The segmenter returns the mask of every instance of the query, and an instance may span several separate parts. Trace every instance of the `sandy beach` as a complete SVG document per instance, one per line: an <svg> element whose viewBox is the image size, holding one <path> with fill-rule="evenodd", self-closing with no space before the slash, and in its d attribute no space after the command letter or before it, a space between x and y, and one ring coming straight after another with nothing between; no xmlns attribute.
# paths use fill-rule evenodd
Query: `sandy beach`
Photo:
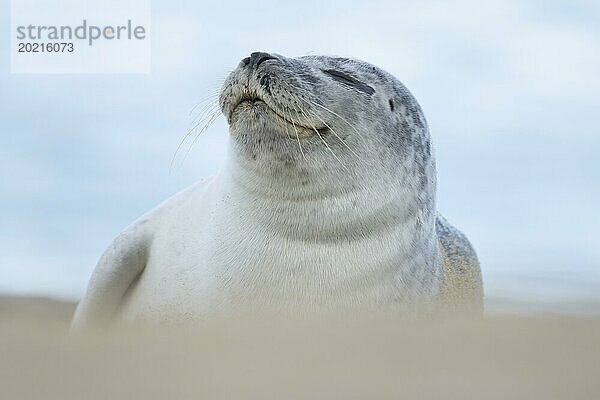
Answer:
<svg viewBox="0 0 600 400"><path fill-rule="evenodd" d="M137 328L124 331L75 337L68 335L68 322L75 304L41 299L2 298L0 305L0 398L5 399L217 399L270 399L391 398L448 399L600 399L600 319L579 317L530 317L488 316L481 321L463 320L410 321L367 318L351 322L323 324L284 324L266 320L240 323L213 322L194 329Z"/></svg>

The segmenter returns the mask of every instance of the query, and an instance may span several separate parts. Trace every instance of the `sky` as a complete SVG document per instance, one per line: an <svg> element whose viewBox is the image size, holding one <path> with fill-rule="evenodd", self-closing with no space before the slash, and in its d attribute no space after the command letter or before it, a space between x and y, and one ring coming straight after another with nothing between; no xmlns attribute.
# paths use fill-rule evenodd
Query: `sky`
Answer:
<svg viewBox="0 0 600 400"><path fill-rule="evenodd" d="M521 300L533 303L600 302L600 247L598 241L600 190L600 125L600 5L594 1L369 1L322 2L238 1L220 2L152 1L151 46L151 72L147 74L10 74L9 1L0 2L0 96L0 294L40 295L74 299L81 297L96 261L113 237L135 218L198 179L214 174L224 162L228 128L222 116L189 148L180 150L172 173L168 168L179 142L194 124L195 111L214 100L226 75L252 51L268 51L290 56L322 54L360 58L388 70L409 88L423 107L432 135L438 166L438 209L469 236L479 255L487 297Z"/></svg>

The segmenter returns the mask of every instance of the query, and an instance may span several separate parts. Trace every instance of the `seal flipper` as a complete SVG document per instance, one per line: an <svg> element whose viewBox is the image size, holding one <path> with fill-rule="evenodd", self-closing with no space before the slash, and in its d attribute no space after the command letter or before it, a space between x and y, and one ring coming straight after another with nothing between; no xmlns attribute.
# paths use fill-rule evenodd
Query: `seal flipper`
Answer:
<svg viewBox="0 0 600 400"><path fill-rule="evenodd" d="M100 258L90 280L85 296L78 305L71 324L71 329L75 331L86 330L92 328L103 328L108 326L128 288L143 271L147 262L150 245L150 236L143 227L145 219L134 224L116 237Z"/></svg>
<svg viewBox="0 0 600 400"><path fill-rule="evenodd" d="M442 216L438 213L436 220L436 232L438 239L444 267L444 283L442 287L442 295L443 309L450 311L455 311L478 314L483 314L483 287L479 262L475 251L466 236L460 231L454 227Z"/></svg>

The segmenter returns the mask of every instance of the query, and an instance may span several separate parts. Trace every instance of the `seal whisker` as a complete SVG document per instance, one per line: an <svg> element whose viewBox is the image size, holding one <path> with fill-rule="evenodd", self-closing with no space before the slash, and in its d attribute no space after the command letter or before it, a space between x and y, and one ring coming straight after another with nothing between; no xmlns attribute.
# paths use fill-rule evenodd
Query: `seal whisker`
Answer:
<svg viewBox="0 0 600 400"><path fill-rule="evenodd" d="M344 139L339 136L336 131L315 112L308 109L304 110L311 116L318 118L339 141L356 157L363 162L366 163L366 161L347 144ZM310 105L309 101L288 91L288 95L289 95L293 98L304 102L308 105Z"/></svg>
<svg viewBox="0 0 600 400"><path fill-rule="evenodd" d="M211 126L221 113L219 109L215 108L214 108L209 112L211 113L207 113L206 117L204 118L196 124L190 133L194 132L195 131L197 132L194 139L194 143L197 140L198 136L202 134L204 132ZM203 121L205 121L205 123L203 127L199 130L197 129Z"/></svg>
<svg viewBox="0 0 600 400"><path fill-rule="evenodd" d="M179 151L183 145L196 129L203 121L208 121L216 114L218 115L217 109L218 105L216 103L211 106L211 108L205 111L202 116L194 126L188 130L184 137L180 141L174 153L170 163L169 170L169 174L171 174L176 157ZM201 132L208 128L212 122L209 123Z"/></svg>
<svg viewBox="0 0 600 400"><path fill-rule="evenodd" d="M192 115L203 103L208 102L212 103L214 101L219 98L220 92L220 88L216 88L214 89L209 91L208 95L202 98L191 108L189 112L189 116L193 116Z"/></svg>
<svg viewBox="0 0 600 400"><path fill-rule="evenodd" d="M189 153L201 134L205 132L216 120L220 114L220 110L217 108L213 108L212 112L204 117L193 127L189 130L184 137L180 142L172 158L169 169L169 174L173 173L172 172L176 157L179 151L184 144L193 133L197 131L197 133L189 146L187 151L181 163L183 165ZM197 129L203 121L206 121L205 125L198 131Z"/></svg>
<svg viewBox="0 0 600 400"><path fill-rule="evenodd" d="M299 111L303 114L306 120L306 122L316 133L320 139L329 151L333 156L341 165L344 169L347 169L345 165L341 160L335 153L328 144L318 130L310 121L308 117L301 108Z"/></svg>
<svg viewBox="0 0 600 400"><path fill-rule="evenodd" d="M310 110L309 114L319 119L332 133L350 152L360 160L366 163L366 161L349 146L348 145L345 141L345 140L340 137L332 127L319 116L316 112ZM308 100L302 98L298 96L297 97L299 100L304 101L308 104Z"/></svg>
<svg viewBox="0 0 600 400"><path fill-rule="evenodd" d="M302 148L300 139L298 131L294 121L293 120L287 113L285 108L284 107L283 112L285 117L292 125L295 132L296 140L301 154L303 159L306 161L306 157ZM293 95L289 90L285 90L286 94L289 96L293 96Z"/></svg>
<svg viewBox="0 0 600 400"><path fill-rule="evenodd" d="M213 88L208 90L206 95L202 98L191 108L189 112L189 118L192 117L192 123L194 123L200 115L205 114L206 110L211 108L215 105L219 105L219 100L222 90L223 85L227 77L225 76L219 79ZM194 113L203 103L206 103L194 118L192 116Z"/></svg>
<svg viewBox="0 0 600 400"><path fill-rule="evenodd" d="M306 161L306 158L304 152L302 148L301 143L299 136L298 131L295 124L292 119L288 116L284 109L283 111L285 116L291 123L295 132L295 134L299 149L303 159ZM286 129L287 131L287 127L286 125Z"/></svg>
<svg viewBox="0 0 600 400"><path fill-rule="evenodd" d="M366 161L348 145L345 141L345 140L340 137L333 128L332 128L319 116L314 112L310 113L312 115L320 120L332 133L350 152L360 160L364 162Z"/></svg>
<svg viewBox="0 0 600 400"><path fill-rule="evenodd" d="M195 113L195 117L194 115L190 115L190 121L193 125L207 113L211 111L214 107L219 107L218 98L218 96L210 98L204 101L206 103L202 106L197 108L197 112Z"/></svg>
<svg viewBox="0 0 600 400"><path fill-rule="evenodd" d="M284 127L285 127L285 131L288 137L289 138L293 138L292 134L290 133L289 124L285 124ZM287 121L289 120L289 118L286 113L284 108L283 110L282 108L281 112L283 115L283 119Z"/></svg>
<svg viewBox="0 0 600 400"><path fill-rule="evenodd" d="M307 100L309 101L313 104L320 107L329 112L333 115L339 118L355 131L357 134L357 135L361 136L357 129L344 118L335 112L324 106L318 103L311 100Z"/></svg>
<svg viewBox="0 0 600 400"><path fill-rule="evenodd" d="M201 123L204 118L208 115L212 114L218 107L219 109L219 104L215 101L211 103L210 103L203 107L203 109L198 114L198 115L191 120L191 124L195 126L196 126Z"/></svg>
<svg viewBox="0 0 600 400"><path fill-rule="evenodd" d="M208 120L201 130L198 131L193 140L189 146L183 160L182 159L182 164L184 163L188 156L191 151L191 150L199 138L216 120L219 116L220 115L220 111L215 111Z"/></svg>
<svg viewBox="0 0 600 400"><path fill-rule="evenodd" d="M193 125L188 132L189 132L193 131L205 121L211 118L212 115L216 112L220 112L218 103L213 103L213 104L206 108L206 109L202 114L192 125Z"/></svg>

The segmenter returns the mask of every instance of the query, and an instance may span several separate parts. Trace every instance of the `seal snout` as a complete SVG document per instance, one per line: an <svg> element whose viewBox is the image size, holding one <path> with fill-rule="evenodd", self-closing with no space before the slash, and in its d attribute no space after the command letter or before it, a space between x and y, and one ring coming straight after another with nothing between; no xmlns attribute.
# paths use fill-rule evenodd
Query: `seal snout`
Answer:
<svg viewBox="0 0 600 400"><path fill-rule="evenodd" d="M230 120L233 113L240 105L245 104L253 105L257 103L266 103L265 97L272 95L270 86L271 76L270 72L263 72L262 74L256 75L258 69L261 64L270 60L278 60L278 57L265 52L253 52L250 56L241 60L237 70L232 73L232 78L230 84L225 86L221 101L226 104L224 112ZM274 104L269 104L269 107L274 107Z"/></svg>
<svg viewBox="0 0 600 400"><path fill-rule="evenodd" d="M275 59L277 58L268 53L264 52L254 52L248 57L244 58L241 62L241 67L248 67L251 69L255 69L259 67L262 63L269 60Z"/></svg>
<svg viewBox="0 0 600 400"><path fill-rule="evenodd" d="M257 126L263 128L266 124L286 137L297 132L299 136L323 135L330 132L326 121L329 115L323 115L325 106L314 105L321 102L315 89L318 79L310 74L311 69L301 61L290 61L284 57L274 53L260 52L254 52L240 61L237 68L231 73L224 84L220 97L221 108L230 125L243 124L241 128L247 131ZM265 124L257 124L259 120Z"/></svg>

